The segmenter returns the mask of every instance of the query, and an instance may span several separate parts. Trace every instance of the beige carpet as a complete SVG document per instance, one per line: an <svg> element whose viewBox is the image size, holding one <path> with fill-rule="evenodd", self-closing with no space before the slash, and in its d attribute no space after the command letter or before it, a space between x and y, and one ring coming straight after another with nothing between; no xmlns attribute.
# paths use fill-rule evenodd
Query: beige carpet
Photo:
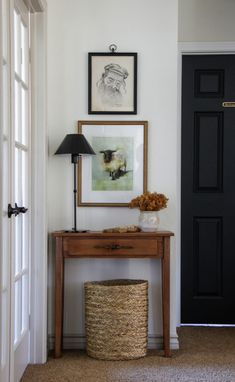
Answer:
<svg viewBox="0 0 235 382"><path fill-rule="evenodd" d="M145 358L127 361L101 361L90 358L82 351L67 351L63 353L63 357L59 359L49 358L45 365L32 365L28 366L22 379L22 382L53 382L51 381L61 382L172 382L235 382L235 328L214 328L184 327L179 329L180 351L174 351L172 358L164 358L161 351L150 350Z"/></svg>

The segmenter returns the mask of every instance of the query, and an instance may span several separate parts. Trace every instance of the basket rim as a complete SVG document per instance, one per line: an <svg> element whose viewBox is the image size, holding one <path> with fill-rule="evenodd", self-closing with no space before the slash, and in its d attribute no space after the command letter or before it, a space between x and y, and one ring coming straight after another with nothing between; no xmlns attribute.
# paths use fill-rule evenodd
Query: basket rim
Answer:
<svg viewBox="0 0 235 382"><path fill-rule="evenodd" d="M148 285L148 280L136 279L107 279L109 280L92 281L88 281L84 283L85 288L86 287L93 286L104 288L105 287L120 287L135 286Z"/></svg>

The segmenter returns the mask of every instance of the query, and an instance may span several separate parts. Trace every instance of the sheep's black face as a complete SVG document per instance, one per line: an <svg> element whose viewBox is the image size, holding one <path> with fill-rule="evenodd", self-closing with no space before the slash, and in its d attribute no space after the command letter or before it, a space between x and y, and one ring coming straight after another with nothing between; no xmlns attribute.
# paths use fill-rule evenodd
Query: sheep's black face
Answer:
<svg viewBox="0 0 235 382"><path fill-rule="evenodd" d="M112 159L113 155L113 153L117 150L102 150L104 151L100 151L100 153L103 153L103 159L104 163L110 163Z"/></svg>

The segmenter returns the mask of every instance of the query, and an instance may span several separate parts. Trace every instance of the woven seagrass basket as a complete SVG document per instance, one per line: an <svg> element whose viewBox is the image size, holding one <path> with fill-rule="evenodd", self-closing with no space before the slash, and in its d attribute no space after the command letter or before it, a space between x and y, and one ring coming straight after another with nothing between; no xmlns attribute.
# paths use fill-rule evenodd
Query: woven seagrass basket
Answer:
<svg viewBox="0 0 235 382"><path fill-rule="evenodd" d="M145 357L147 350L148 322L148 281L142 280L132 280L121 279L117 280L109 280L98 282L85 282L85 319L87 346L87 354L92 357L99 359L110 360L124 360Z"/></svg>

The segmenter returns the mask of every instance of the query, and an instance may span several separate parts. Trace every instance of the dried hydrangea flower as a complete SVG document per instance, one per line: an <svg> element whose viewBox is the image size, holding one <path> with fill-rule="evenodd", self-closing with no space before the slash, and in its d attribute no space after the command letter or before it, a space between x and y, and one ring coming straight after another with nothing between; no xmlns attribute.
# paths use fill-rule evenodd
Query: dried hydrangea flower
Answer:
<svg viewBox="0 0 235 382"><path fill-rule="evenodd" d="M142 211L158 211L167 207L167 203L169 199L163 194L159 194L155 192L152 193L148 191L135 198L134 197L128 205L129 208L137 208L141 210Z"/></svg>

